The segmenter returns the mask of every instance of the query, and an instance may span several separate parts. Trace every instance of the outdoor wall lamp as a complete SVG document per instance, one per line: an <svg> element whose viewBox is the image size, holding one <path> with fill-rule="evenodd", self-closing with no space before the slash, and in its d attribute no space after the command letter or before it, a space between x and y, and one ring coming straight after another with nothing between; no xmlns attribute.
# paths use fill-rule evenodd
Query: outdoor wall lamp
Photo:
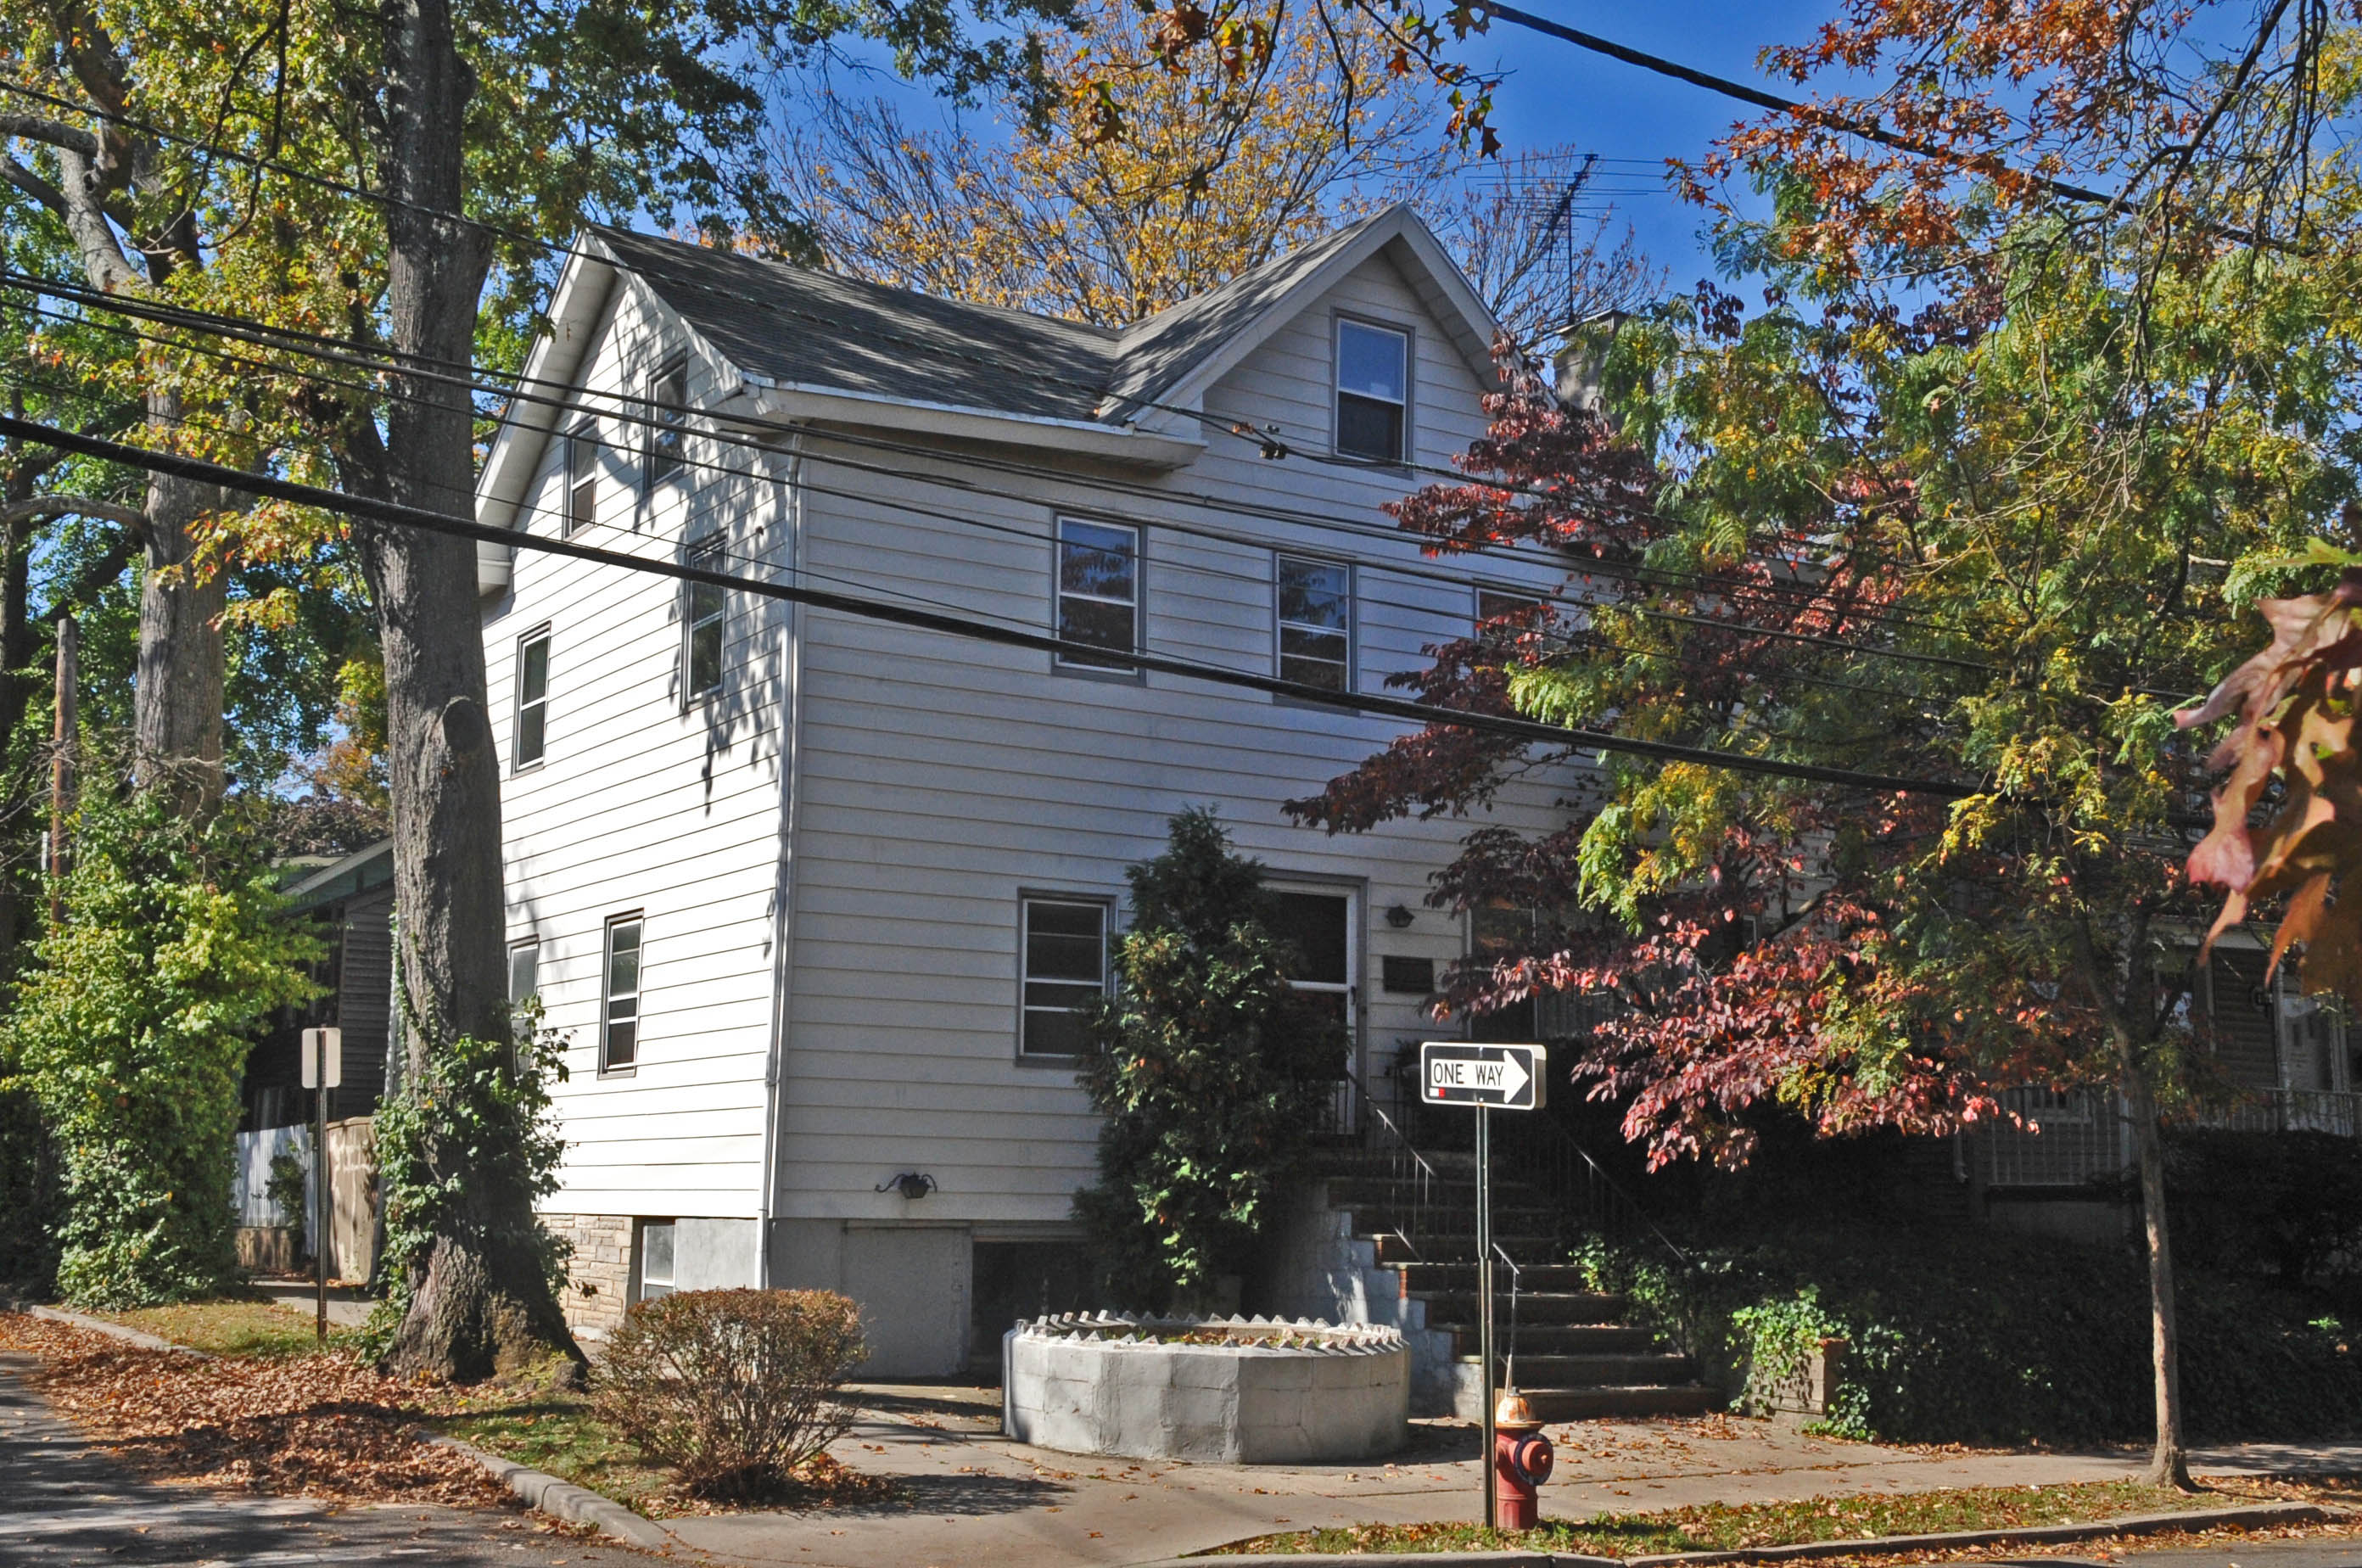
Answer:
<svg viewBox="0 0 2362 1568"><path fill-rule="evenodd" d="M891 1177L873 1189L877 1192L896 1191L906 1200L921 1199L938 1189L938 1184L932 1175L922 1173L903 1173Z"/></svg>
<svg viewBox="0 0 2362 1568"><path fill-rule="evenodd" d="M1397 903L1385 911L1385 919L1389 926L1397 930L1406 929L1413 923L1414 917L1412 912L1405 904Z"/></svg>

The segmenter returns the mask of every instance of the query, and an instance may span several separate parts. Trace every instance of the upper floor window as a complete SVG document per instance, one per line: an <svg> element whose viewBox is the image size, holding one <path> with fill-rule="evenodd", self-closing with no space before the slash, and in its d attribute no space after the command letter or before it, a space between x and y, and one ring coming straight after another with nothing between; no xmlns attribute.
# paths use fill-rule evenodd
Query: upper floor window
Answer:
<svg viewBox="0 0 2362 1568"><path fill-rule="evenodd" d="M688 371L686 357L676 357L660 368L651 381L648 400L649 420L646 476L650 487L662 481L682 468L687 423Z"/></svg>
<svg viewBox="0 0 2362 1568"><path fill-rule="evenodd" d="M523 635L518 645L513 735L513 767L521 769L539 763L545 756L549 682L551 631L546 625Z"/></svg>
<svg viewBox="0 0 2362 1568"><path fill-rule="evenodd" d="M1335 446L1339 454L1396 463L1405 458L1407 406L1408 334L1341 318L1337 323Z"/></svg>
<svg viewBox="0 0 2362 1568"><path fill-rule="evenodd" d="M1021 1055L1076 1056L1085 1050L1084 1010L1106 995L1108 906L1097 901L1031 898L1022 900Z"/></svg>
<svg viewBox="0 0 2362 1568"><path fill-rule="evenodd" d="M1139 530L1130 526L1062 519L1057 529L1056 635L1063 639L1128 654L1138 649L1140 616ZM1133 668L1126 659L1063 652L1056 657L1060 666L1121 670Z"/></svg>
<svg viewBox="0 0 2362 1568"><path fill-rule="evenodd" d="M691 701L719 688L723 677L727 595L720 585L691 581L686 584L684 669L686 696ZM723 568L723 541L719 536L710 536L689 546L688 565L718 573Z"/></svg>
<svg viewBox="0 0 2362 1568"><path fill-rule="evenodd" d="M521 1039L531 1025L533 1010L538 999L539 987L538 970L539 944L537 938L527 938L511 944L509 951L509 999L512 1010L513 1032Z"/></svg>
<svg viewBox="0 0 2362 1568"><path fill-rule="evenodd" d="M635 914L610 919L606 928L604 977L600 1066L602 1074L629 1069L635 1066L641 987L642 917Z"/></svg>
<svg viewBox="0 0 2362 1568"><path fill-rule="evenodd" d="M566 442L566 494L562 522L564 533L568 536L590 527L595 520L596 481L598 446L596 425L585 423L569 431Z"/></svg>
<svg viewBox="0 0 2362 1568"><path fill-rule="evenodd" d="M1281 554L1277 558L1277 673L1281 679L1341 692L1351 689L1352 591L1351 569L1342 563Z"/></svg>

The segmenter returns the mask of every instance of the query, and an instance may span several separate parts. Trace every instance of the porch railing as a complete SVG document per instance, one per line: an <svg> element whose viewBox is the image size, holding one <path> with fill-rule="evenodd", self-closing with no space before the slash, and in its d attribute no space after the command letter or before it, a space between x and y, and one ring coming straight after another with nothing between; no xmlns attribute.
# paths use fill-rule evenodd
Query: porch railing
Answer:
<svg viewBox="0 0 2362 1568"><path fill-rule="evenodd" d="M2320 1132L2350 1138L2362 1138L2362 1092L2274 1088L2252 1091L2250 1096L2230 1106L2208 1109L2191 1119L2195 1125L2239 1132Z"/></svg>

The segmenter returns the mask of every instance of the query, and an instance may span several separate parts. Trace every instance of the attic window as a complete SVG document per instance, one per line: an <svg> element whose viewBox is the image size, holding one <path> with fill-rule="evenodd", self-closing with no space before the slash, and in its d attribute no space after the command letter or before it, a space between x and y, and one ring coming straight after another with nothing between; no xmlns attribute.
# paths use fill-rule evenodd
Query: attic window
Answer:
<svg viewBox="0 0 2362 1568"><path fill-rule="evenodd" d="M686 359L678 356L660 368L650 382L648 400L649 426L646 479L651 487L661 482L683 467L687 414L688 378Z"/></svg>
<svg viewBox="0 0 2362 1568"><path fill-rule="evenodd" d="M1404 457L1407 423L1408 337L1406 333L1342 318L1337 324L1335 447L1339 454L1385 462L1399 462Z"/></svg>

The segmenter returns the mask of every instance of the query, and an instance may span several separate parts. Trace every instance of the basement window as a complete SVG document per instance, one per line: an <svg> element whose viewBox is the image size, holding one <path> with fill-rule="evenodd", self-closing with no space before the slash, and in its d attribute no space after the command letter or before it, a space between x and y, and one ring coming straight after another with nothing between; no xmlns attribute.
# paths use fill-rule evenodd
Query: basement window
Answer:
<svg viewBox="0 0 2362 1568"><path fill-rule="evenodd" d="M669 1220L645 1220L640 1222L638 1300L658 1299L675 1292L676 1222Z"/></svg>

